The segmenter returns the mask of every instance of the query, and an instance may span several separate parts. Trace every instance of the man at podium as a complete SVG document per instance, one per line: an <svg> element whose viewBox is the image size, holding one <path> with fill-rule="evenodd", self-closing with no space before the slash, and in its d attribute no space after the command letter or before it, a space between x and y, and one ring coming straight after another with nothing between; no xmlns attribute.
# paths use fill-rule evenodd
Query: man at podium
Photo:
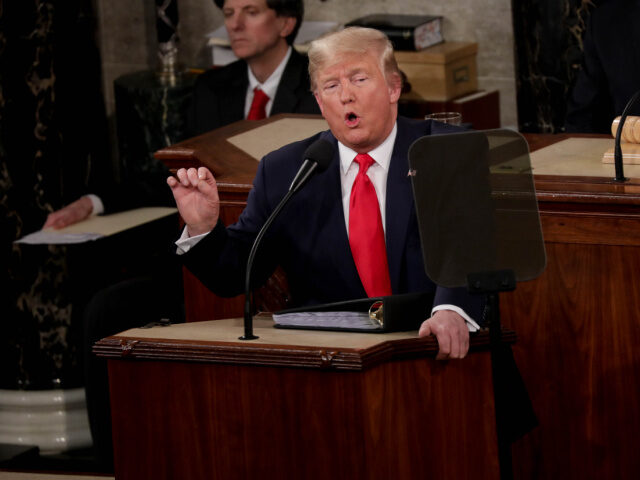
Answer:
<svg viewBox="0 0 640 480"><path fill-rule="evenodd" d="M309 70L312 90L330 130L284 147L265 156L260 163L247 204L237 223L226 228L219 219L219 202L215 178L206 167L181 169L167 180L186 225L181 237L176 243L176 252L184 263L206 286L219 295L234 296L244 291L244 271L250 248L259 230L288 189L304 160L303 154L317 139L324 139L333 146L328 167L311 178L284 209L271 226L257 255L252 276L258 284L265 281L277 265L281 265L288 277L292 300L298 307L360 298L414 292L429 292L433 297L433 306L419 330L420 336L436 334L439 344L438 358L463 358L468 351L469 332L478 329L482 320L483 300L467 293L465 289L437 287L425 274L411 185L408 175L408 149L413 141L425 135L455 132L457 128L431 121L416 121L398 117L398 101L401 90L401 78L391 44L385 35L376 30L353 27L323 37L313 42L309 51Z"/></svg>

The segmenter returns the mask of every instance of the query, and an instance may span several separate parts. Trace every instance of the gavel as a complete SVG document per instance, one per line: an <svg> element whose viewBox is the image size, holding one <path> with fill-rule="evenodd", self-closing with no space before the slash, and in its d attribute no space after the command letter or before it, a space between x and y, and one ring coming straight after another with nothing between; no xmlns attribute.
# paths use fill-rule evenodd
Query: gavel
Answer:
<svg viewBox="0 0 640 480"><path fill-rule="evenodd" d="M625 142L632 143L636 143L640 144L640 116L627 116L623 128L621 135L621 140ZM619 116L613 120L611 128L612 135L615 137L617 132L618 126L620 122L621 117Z"/></svg>

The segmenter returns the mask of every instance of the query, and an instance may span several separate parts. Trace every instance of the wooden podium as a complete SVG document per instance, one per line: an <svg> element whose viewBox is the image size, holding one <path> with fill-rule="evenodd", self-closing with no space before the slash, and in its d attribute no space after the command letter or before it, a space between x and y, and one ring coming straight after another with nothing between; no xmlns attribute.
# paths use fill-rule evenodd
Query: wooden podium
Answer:
<svg viewBox="0 0 640 480"><path fill-rule="evenodd" d="M255 319L255 332L260 339L248 342L237 340L244 330L240 320L224 320L131 330L99 341L93 351L109 360L116 479L204 479L361 479L466 478L494 480L499 476L488 332L480 332L472 338L470 355L463 361L440 362L434 360L438 345L433 338L417 338L417 332L378 334L273 329L270 317ZM513 342L513 333L504 340Z"/></svg>

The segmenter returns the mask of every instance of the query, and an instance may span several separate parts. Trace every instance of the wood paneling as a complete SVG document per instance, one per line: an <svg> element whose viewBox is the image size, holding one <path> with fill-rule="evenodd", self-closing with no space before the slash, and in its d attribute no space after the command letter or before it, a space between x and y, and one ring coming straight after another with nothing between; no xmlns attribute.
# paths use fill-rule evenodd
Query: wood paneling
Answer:
<svg viewBox="0 0 640 480"><path fill-rule="evenodd" d="M547 269L537 280L518 284L516 291L501 295L503 324L518 331L519 342L514 346L514 354L530 394L540 425L512 447L515 479L572 479L635 478L640 470L636 436L640 427L640 351L637 346L640 339L640 203L637 178L622 186L605 178L553 177L535 177L547 257ZM531 146L542 146L567 136L531 135L527 137Z"/></svg>
<svg viewBox="0 0 640 480"><path fill-rule="evenodd" d="M207 345L195 342L148 341L145 347L131 343L130 353L121 349L118 358L109 360L116 475L118 479L232 479L274 478L327 479L452 478L494 479L498 477L495 419L489 353L474 343L474 352L463 362L438 362L433 359L435 342L423 350L425 339L413 339L346 353L363 358L357 371L316 368L281 367L253 365L225 364L205 359L197 352ZM184 356L182 360L139 360L134 352L158 350L160 356L167 354L169 344ZM273 345L260 348L273 350L271 357L288 359L289 346ZM371 353L378 360L363 368L364 358ZM388 355L397 345L404 353ZM210 349L222 349L226 346L209 344ZM246 342L237 348L253 348Z"/></svg>
<svg viewBox="0 0 640 480"><path fill-rule="evenodd" d="M547 243L548 264L545 273L537 280L520 284L515 292L502 295L503 323L518 331L520 340L514 348L514 353L541 424L536 430L516 444L513 451L517 479L566 479L635 478L640 466L636 450L636 438L640 423L640 352L637 347L640 337L640 246L586 245Z"/></svg>

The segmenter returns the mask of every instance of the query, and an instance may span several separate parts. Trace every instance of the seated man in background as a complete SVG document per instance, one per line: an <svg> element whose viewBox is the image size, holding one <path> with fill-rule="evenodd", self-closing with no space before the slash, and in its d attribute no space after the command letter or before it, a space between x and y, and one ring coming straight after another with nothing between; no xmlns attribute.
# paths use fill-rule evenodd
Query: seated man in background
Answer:
<svg viewBox="0 0 640 480"><path fill-rule="evenodd" d="M565 127L567 132L610 133L613 119L620 115L633 94L640 89L640 50L640 0L613 0L595 9L589 19L583 42L583 62L568 104L568 109ZM640 106L636 106L631 114L640 114Z"/></svg>
<svg viewBox="0 0 640 480"><path fill-rule="evenodd" d="M231 296L244 292L244 269L249 251L257 233L287 190L303 161L303 153L316 139L326 139L334 148L333 157L327 169L317 174L298 192L271 226L254 264L256 284L264 282L278 264L287 274L293 306L302 306L367 297L415 292L430 292L433 299L432 310L427 312L419 332L421 336L435 334L439 344L438 358L463 358L469 349L469 331L478 329L482 319L483 299L469 294L464 288L444 288L433 283L425 273L410 179L407 175L409 146L424 135L454 132L459 128L429 121L415 121L397 116L398 102L401 90L401 78L390 42L382 32L364 28L349 28L314 41L309 51L309 67L312 90L330 130L284 147L265 156L260 163L245 209L236 224L226 228L219 219L219 202L215 178L207 168L181 170L167 180L186 226L177 244L177 252L184 264L218 295Z"/></svg>
<svg viewBox="0 0 640 480"><path fill-rule="evenodd" d="M200 76L195 85L189 117L189 132L196 135L245 118L259 119L279 113L297 113L320 114L317 105L310 91L306 57L298 53L292 46L303 18L304 9L303 0L213 0L222 9L232 50L239 60L219 69L209 70Z"/></svg>
<svg viewBox="0 0 640 480"><path fill-rule="evenodd" d="M258 119L270 114L287 112L308 113L320 113L310 89L307 68L307 59L291 48L303 15L303 0L225 0L216 0L216 4L223 9L232 50L240 60L226 67L205 72L197 81L188 117L188 130L193 134L199 134L244 118ZM113 460L109 396L106 361L92 354L91 349L96 341L107 336L165 318L174 322L183 320L181 285L175 280L179 272L170 262L160 261L156 269L148 275L136 277L114 285L98 292L87 306L84 316L85 382L90 423L96 453L107 469L111 469ZM140 180L128 190L137 190L134 195L123 194L120 190L85 196L48 216L43 228L59 228L75 223L95 214L108 213L137 206L173 204L171 193L164 182L149 178ZM263 90L266 96L255 93L256 86ZM131 200L134 196L138 199L134 204Z"/></svg>

